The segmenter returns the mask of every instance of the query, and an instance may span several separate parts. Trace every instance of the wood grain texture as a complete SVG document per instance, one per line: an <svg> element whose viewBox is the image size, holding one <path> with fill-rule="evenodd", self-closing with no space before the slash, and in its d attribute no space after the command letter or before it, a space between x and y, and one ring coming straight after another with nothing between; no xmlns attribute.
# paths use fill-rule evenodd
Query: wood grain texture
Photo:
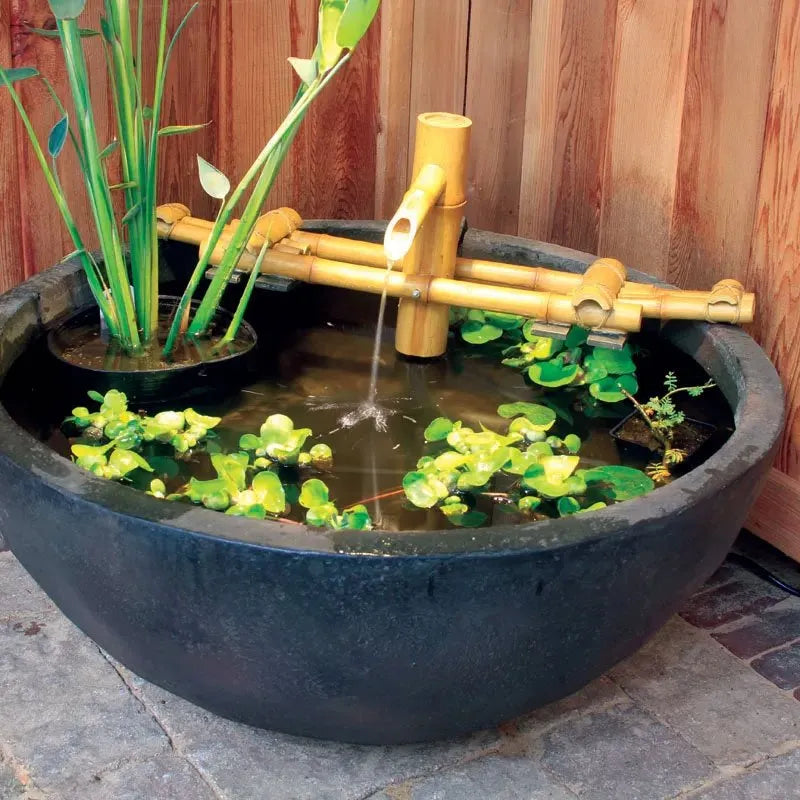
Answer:
<svg viewBox="0 0 800 800"><path fill-rule="evenodd" d="M429 111L441 111L463 114L465 106L468 39L470 0L414 0L414 23L411 65L410 116L409 134L412 142L416 117L421 113ZM410 173L413 160L413 147L408 151L407 164Z"/></svg>
<svg viewBox="0 0 800 800"><path fill-rule="evenodd" d="M601 0L588 4L575 0L548 0L535 3L531 20L531 43L528 76L524 152L519 203L519 233L592 252L597 251L604 159L607 137L617 1Z"/></svg>
<svg viewBox="0 0 800 800"><path fill-rule="evenodd" d="M411 92L411 71L415 4L406 0L383 0L380 11L381 38L379 62L379 124L376 142L375 218L388 219L393 215L408 185L408 159L411 118L410 108Z"/></svg>
<svg viewBox="0 0 800 800"><path fill-rule="evenodd" d="M616 23L611 109L605 163L599 244L599 254L615 257L627 264L661 276L667 272L669 234L674 199L689 38L692 16L692 3L688 0L665 3L661 0L619 0Z"/></svg>
<svg viewBox="0 0 800 800"><path fill-rule="evenodd" d="M17 122L16 110L6 91L3 88L0 92L0 130L3 134L0 140L0 207L0 292L5 291L23 280L26 275L22 253L20 191L17 157L16 128ZM10 6L0 5L0 63L7 65L11 63L11 33Z"/></svg>
<svg viewBox="0 0 800 800"><path fill-rule="evenodd" d="M472 138L472 151L483 155L480 159L472 159L469 177L469 219L479 221L480 227L504 233L517 233L519 200L523 148L530 26L531 0L471 0L466 87L466 115L473 119Z"/></svg>
<svg viewBox="0 0 800 800"><path fill-rule="evenodd" d="M800 519L800 483L774 468L769 473L762 492L751 510L745 525L748 529L800 563L800 531L797 524Z"/></svg>
<svg viewBox="0 0 800 800"><path fill-rule="evenodd" d="M676 187L670 235L667 280L686 288L704 288L725 277L743 278L747 268L769 94L775 36L780 0L766 0L748 5L733 0L701 0L695 5L689 49Z"/></svg>
<svg viewBox="0 0 800 800"><path fill-rule="evenodd" d="M797 313L800 300L800 0L783 0L774 64L758 197L758 208L753 231L752 253L745 281L759 293L761 313L757 317L756 334L778 369L785 384L788 411L786 433L777 461L780 470L795 479L800 478L800 320Z"/></svg>

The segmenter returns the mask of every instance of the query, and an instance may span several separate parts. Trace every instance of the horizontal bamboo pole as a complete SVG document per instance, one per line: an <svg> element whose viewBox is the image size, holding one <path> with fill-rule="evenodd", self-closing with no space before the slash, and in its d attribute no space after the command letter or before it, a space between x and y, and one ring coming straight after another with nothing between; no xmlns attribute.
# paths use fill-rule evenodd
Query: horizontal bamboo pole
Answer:
<svg viewBox="0 0 800 800"><path fill-rule="evenodd" d="M716 286L720 287L718 301L709 306L715 291L677 290L626 281L619 290L618 301L640 306L643 318L678 319L741 323L753 322L756 296L726 285L729 281L720 281ZM456 262L455 277L482 289L488 284L569 295L580 286L584 276L540 267L521 266L486 260L459 257ZM325 260L353 263L385 270L386 262L382 245L323 234L296 230L285 242L298 246ZM158 233L161 238L179 241L200 246L207 237L212 227L211 222L186 215L176 221L164 221L159 213ZM237 266L244 271L251 269L256 259L246 252ZM267 260L261 270L270 273Z"/></svg>

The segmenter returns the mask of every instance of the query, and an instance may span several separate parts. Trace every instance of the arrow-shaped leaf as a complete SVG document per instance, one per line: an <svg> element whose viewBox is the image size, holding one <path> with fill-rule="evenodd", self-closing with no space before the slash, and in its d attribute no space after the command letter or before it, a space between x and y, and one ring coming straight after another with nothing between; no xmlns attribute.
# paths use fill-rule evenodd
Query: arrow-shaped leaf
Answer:
<svg viewBox="0 0 800 800"><path fill-rule="evenodd" d="M307 85L312 83L317 76L318 72L317 67L317 62L313 59L304 59L293 57L287 59L303 83Z"/></svg>
<svg viewBox="0 0 800 800"><path fill-rule="evenodd" d="M159 129L158 136L160 137L184 134L199 131L211 124L209 122L205 123L184 125L172 125Z"/></svg>
<svg viewBox="0 0 800 800"><path fill-rule="evenodd" d="M13 83L33 77L38 76L39 74L38 70L32 67L19 67L6 69L0 68L0 72L4 74L9 83Z"/></svg>
<svg viewBox="0 0 800 800"><path fill-rule="evenodd" d="M219 170L197 154L199 176L202 187L207 194L217 199L224 199L230 191L230 183L227 177Z"/></svg>
<svg viewBox="0 0 800 800"><path fill-rule="evenodd" d="M48 152L52 158L57 158L61 152L64 146L68 132L69 126L67 115L64 115L55 123L50 132L48 139Z"/></svg>
<svg viewBox="0 0 800 800"><path fill-rule="evenodd" d="M53 29L38 28L30 26L26 26L26 29L33 34L46 38L60 38L59 30ZM80 38L89 38L99 36L100 32L96 30L87 28L80 28L78 31Z"/></svg>
<svg viewBox="0 0 800 800"><path fill-rule="evenodd" d="M87 0L48 0L51 10L56 18L61 20L77 18L83 10Z"/></svg>
<svg viewBox="0 0 800 800"><path fill-rule="evenodd" d="M106 158L112 154L119 146L119 141L115 139L111 142L103 149L99 155L101 160Z"/></svg>
<svg viewBox="0 0 800 800"><path fill-rule="evenodd" d="M321 0L319 9L318 40L315 55L320 72L325 72L334 66L338 60L343 47L337 43L337 32L346 4L346 0Z"/></svg>

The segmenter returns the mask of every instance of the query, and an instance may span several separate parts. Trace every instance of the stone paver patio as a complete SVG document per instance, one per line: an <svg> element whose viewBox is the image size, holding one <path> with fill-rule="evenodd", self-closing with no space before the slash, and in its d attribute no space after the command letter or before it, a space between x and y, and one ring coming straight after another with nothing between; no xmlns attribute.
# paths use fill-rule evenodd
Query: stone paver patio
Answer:
<svg viewBox="0 0 800 800"><path fill-rule="evenodd" d="M218 718L138 678L108 656L64 618L8 552L0 553L0 799L5 800L442 800L659 800L664 797L703 800L790 800L800 796L800 600L727 563L661 632L634 656L572 697L500 727L457 741L398 747L364 747L303 739L255 729ZM794 565L772 560L797 579Z"/></svg>

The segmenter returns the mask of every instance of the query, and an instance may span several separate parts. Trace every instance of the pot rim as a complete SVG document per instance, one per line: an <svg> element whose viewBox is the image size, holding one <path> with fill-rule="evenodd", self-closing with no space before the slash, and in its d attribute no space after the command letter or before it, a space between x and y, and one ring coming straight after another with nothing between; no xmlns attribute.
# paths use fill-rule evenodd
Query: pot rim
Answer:
<svg viewBox="0 0 800 800"><path fill-rule="evenodd" d="M138 370L118 369L108 370L93 366L74 362L66 358L56 344L57 336L83 315L98 308L92 303L76 309L50 328L47 333L47 347L51 355L59 361L71 368L91 373L106 374L134 375L144 380L149 376L163 375L167 373L174 374L198 369L208 365L224 363L247 355L253 350L257 343L257 335L254 329L246 320L242 320L237 337L241 337L246 345L239 351L197 362L175 364L153 369ZM168 301L180 302L180 297L173 295L160 295L158 299L159 308ZM234 315L226 309L217 308L215 316L232 319ZM192 300L191 306L195 307L199 305L199 300ZM243 331L247 336L242 336Z"/></svg>
<svg viewBox="0 0 800 800"><path fill-rule="evenodd" d="M161 524L164 535L189 536L222 540L248 548L274 550L337 558L398 558L442 557L469 558L559 550L591 540L624 536L634 524L680 514L686 508L711 501L717 492L775 453L783 426L784 414L783 387L774 367L758 344L744 330L731 326L673 320L662 327L661 335L683 350L710 373L734 412L735 431L716 453L691 472L643 496L585 514L513 525L461 530L414 531L328 532L303 525L228 516L200 507L162 501L126 486L102 479L83 470L19 427L0 404L0 461L35 474L48 487L69 497L69 501L103 506L115 514L135 517ZM590 254L515 236L469 230L464 238L464 250L478 249L488 241L504 245L518 263L554 265L567 271L579 272L595 258ZM43 291L59 280L83 279L81 265L74 259L34 277L4 296L35 304L41 303ZM341 236L351 232L379 239L386 222L342 222L323 220L306 222L304 228L321 231L334 230ZM630 269L631 279L666 285L652 277ZM37 309L39 330L46 323ZM2 320L9 317L0 313L0 341L2 345Z"/></svg>

